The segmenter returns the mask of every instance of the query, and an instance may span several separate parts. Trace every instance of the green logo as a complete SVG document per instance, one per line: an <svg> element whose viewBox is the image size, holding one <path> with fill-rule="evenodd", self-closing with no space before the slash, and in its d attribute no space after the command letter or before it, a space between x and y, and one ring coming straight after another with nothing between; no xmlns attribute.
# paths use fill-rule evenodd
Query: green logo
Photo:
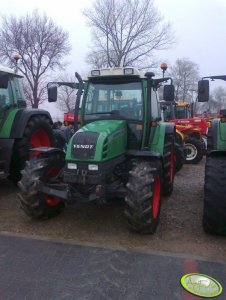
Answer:
<svg viewBox="0 0 226 300"><path fill-rule="evenodd" d="M190 273L192 274L187 274L182 277L181 279L181 283L184 289L189 292L195 295L208 298L210 297L214 297L219 296L222 292L222 287L220 283L216 280L206 275L197 273Z"/></svg>

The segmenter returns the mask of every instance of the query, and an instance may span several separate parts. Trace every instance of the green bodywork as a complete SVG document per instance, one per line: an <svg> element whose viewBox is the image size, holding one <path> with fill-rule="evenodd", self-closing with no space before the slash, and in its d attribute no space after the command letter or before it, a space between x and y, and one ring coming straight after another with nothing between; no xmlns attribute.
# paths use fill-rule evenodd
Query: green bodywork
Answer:
<svg viewBox="0 0 226 300"><path fill-rule="evenodd" d="M95 121L86 125L81 128L78 132L96 132L100 134L97 141L97 145L95 151L94 158L85 160L85 161L90 162L90 161L97 162L103 162L113 158L121 155L125 153L126 149L127 141L127 128L125 120L98 120L100 121ZM73 136L68 144L66 156L66 160L69 161L75 160L72 158ZM106 152L105 154L104 147L106 147ZM80 159L76 159L76 161L81 161Z"/></svg>
<svg viewBox="0 0 226 300"><path fill-rule="evenodd" d="M100 134L98 138L94 156L92 159L77 159L73 158L72 152L73 146L73 136L68 145L66 155L66 161L87 162L93 162L97 163L106 161L124 154L126 154L127 146L127 122L124 120L99 120L88 124L82 127L78 132L96 132ZM151 136L151 142L149 146L149 150L163 155L164 144L165 138L166 132L165 134L167 123L162 122L155 127L152 127ZM106 148L106 154L104 149L104 148Z"/></svg>
<svg viewBox="0 0 226 300"><path fill-rule="evenodd" d="M167 123L165 122L160 122L156 127L152 127L151 136L151 141L149 150L159 153L162 155L163 155L164 145L166 133L166 129Z"/></svg>
<svg viewBox="0 0 226 300"><path fill-rule="evenodd" d="M143 79L133 83L128 83L126 82L113 85L110 81L108 86L98 82L94 84L89 82L84 85L84 92L83 103L81 109L81 128L75 133L98 133L99 135L96 143L95 154L90 158L77 158L73 156L74 138L72 137L68 145L66 155L66 162L90 162L101 163L126 154L127 150L140 150L144 149L145 137L147 134L148 127L151 123L148 119L148 111L147 80ZM109 119L107 118L102 120L99 118L105 118L101 114L105 112L119 109L121 114L123 108L119 106L125 103L125 105L129 103L130 107L134 98L139 99L137 103L143 106L141 116L134 120L129 119L127 120ZM149 144L147 150L163 155L167 123L161 122L155 122L155 126L151 126ZM114 98L115 96L114 91L120 90L120 87L128 100ZM152 88L152 106L157 107L157 95ZM160 116L160 111L155 110L155 114L152 121L157 120ZM99 98L95 98L95 94L92 90L96 88L99 94ZM88 110L93 113L93 115L85 112ZM134 90L134 97L131 93L131 90ZM100 115L96 115L95 112L100 113ZM94 99L90 102L89 98ZM97 104L93 105L93 101ZM85 143L89 143L88 139ZM116 107L112 108L114 104Z"/></svg>
<svg viewBox="0 0 226 300"><path fill-rule="evenodd" d="M9 110L5 116L5 117L2 121L1 119L0 128L0 138L9 138L10 136L10 134L14 121L16 115L19 110L20 109L14 108Z"/></svg>
<svg viewBox="0 0 226 300"><path fill-rule="evenodd" d="M15 117L19 110L17 107L19 101L24 101L24 96L23 91L20 84L20 76L14 74L10 74L9 77L8 89L0 88L0 138L8 138L10 137L10 133L14 122Z"/></svg>
<svg viewBox="0 0 226 300"><path fill-rule="evenodd" d="M224 151L226 150L226 123L222 123L219 119L218 122L218 127L217 138L218 136L217 141L217 150Z"/></svg>

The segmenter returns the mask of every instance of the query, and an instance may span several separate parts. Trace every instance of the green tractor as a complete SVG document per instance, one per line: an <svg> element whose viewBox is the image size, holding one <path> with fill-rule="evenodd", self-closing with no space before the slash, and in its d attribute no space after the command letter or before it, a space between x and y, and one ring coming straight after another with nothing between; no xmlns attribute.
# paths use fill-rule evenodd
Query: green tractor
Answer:
<svg viewBox="0 0 226 300"><path fill-rule="evenodd" d="M126 207L125 212L129 227L138 233L154 233L157 227L160 212L161 196L171 194L173 189L175 156L174 152L175 124L161 122L158 100L158 88L160 83L170 79L172 83L164 86L164 96L167 101L174 101L174 89L171 78L154 79L154 73L150 72L144 73L136 68L112 68L91 71L87 80L83 81L77 72L76 74L79 83L56 82L48 84L48 90L49 102L57 101L57 88L61 85L66 85L72 88L78 88L74 119L75 125L74 134L68 144L66 153L57 149L33 149L40 154L26 163L19 186L21 191L19 195L21 206L25 213L32 218L41 219L47 219L58 215L64 208L67 203L74 200L84 202L94 201L99 204L105 203L110 199L120 198L125 200ZM78 115L79 111L81 122L78 129ZM83 93L82 103L79 102Z"/></svg>
<svg viewBox="0 0 226 300"><path fill-rule="evenodd" d="M203 223L203 227L206 232L212 234L222 235L226 236L226 109L220 110L221 117L217 119L213 119L211 123L211 127L209 128L207 140L207 154L205 170L204 197ZM198 83L198 102L207 102L209 99L209 79L214 80L218 79L226 81L226 75L219 76L213 76L205 77Z"/></svg>
<svg viewBox="0 0 226 300"><path fill-rule="evenodd" d="M25 166L25 162L29 160L30 154L29 152L30 148L44 146L48 147L52 146L54 140L51 126L52 121L49 113L43 110L37 109L27 109L24 95L20 83L22 76L18 75L11 69L1 66L0 67L0 171L1 177L9 176L9 178L16 182L21 178L21 171Z"/></svg>

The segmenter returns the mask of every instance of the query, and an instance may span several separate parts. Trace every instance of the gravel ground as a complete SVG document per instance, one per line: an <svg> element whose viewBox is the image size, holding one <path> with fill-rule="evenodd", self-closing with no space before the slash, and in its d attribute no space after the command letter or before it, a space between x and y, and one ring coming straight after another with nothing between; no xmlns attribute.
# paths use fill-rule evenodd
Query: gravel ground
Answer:
<svg viewBox="0 0 226 300"><path fill-rule="evenodd" d="M188 255L197 255L212 260L225 260L226 254L226 238L207 235L203 231L201 222L202 216L203 194L203 183L205 159L197 165L184 165L183 169L175 176L174 191L170 197L163 198L160 221L157 231L154 235L142 235L136 234L128 230L123 214L124 208L124 203L117 201L112 202L105 206L98 207L94 204L76 204L68 206L62 214L54 219L43 221L35 221L26 216L19 207L19 202L17 198L18 189L5 179L0 182L0 229L2 231L32 235L56 239L65 239L77 243L93 243L104 246L146 251L152 250L173 252Z"/></svg>

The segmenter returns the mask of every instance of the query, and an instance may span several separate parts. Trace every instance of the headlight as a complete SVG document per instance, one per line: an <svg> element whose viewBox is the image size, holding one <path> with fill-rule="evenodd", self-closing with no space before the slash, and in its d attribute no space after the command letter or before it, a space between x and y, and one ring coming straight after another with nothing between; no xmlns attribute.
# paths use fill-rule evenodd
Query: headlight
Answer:
<svg viewBox="0 0 226 300"><path fill-rule="evenodd" d="M75 163L68 163L67 166L68 169L72 169L73 170L77 169L77 164Z"/></svg>
<svg viewBox="0 0 226 300"><path fill-rule="evenodd" d="M98 169L98 165L94 164L89 164L88 166L88 170L93 171L97 171Z"/></svg>

